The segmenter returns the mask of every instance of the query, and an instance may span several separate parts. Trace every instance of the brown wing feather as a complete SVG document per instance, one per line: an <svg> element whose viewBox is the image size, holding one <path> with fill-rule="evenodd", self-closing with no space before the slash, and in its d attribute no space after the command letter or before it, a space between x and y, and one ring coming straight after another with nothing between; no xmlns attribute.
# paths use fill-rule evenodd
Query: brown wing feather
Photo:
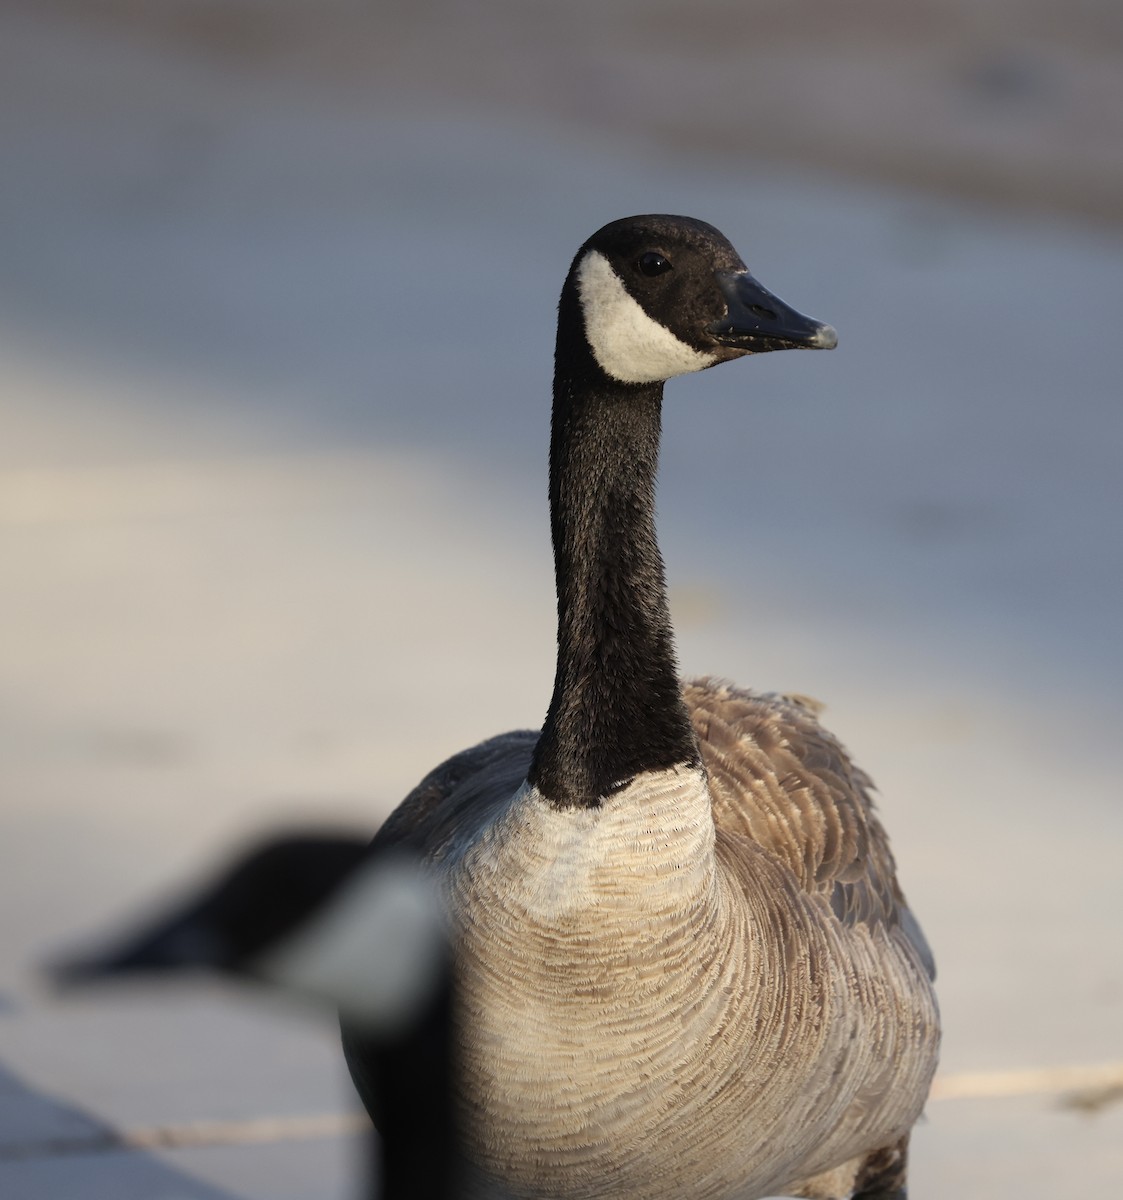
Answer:
<svg viewBox="0 0 1123 1200"><path fill-rule="evenodd" d="M442 848L453 838L477 829L490 810L497 808L512 796L526 777L533 749L539 736L537 731L519 730L497 735L446 760L427 774L391 814L376 835L371 848L403 845L429 857L440 857Z"/></svg>
<svg viewBox="0 0 1123 1200"><path fill-rule="evenodd" d="M842 923L882 923L900 928L934 976L932 955L897 883L895 864L886 833L876 815L870 778L852 763L842 745L817 722L818 703L802 697L754 693L711 678L686 682L684 692L709 778L715 822L723 830L749 838L783 862L807 892L824 896Z"/></svg>

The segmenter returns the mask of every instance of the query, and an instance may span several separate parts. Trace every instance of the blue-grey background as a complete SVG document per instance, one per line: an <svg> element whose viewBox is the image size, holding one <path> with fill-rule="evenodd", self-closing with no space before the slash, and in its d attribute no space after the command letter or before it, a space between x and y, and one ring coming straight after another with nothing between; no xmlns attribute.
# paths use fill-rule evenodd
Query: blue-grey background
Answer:
<svg viewBox="0 0 1123 1200"><path fill-rule="evenodd" d="M33 965L184 883L260 826L314 820L369 831L436 760L496 730L540 721L552 681L553 606L544 481L554 304L573 250L602 222L634 211L686 212L723 228L767 287L840 329L834 354L768 356L672 383L667 394L660 519L683 669L821 697L832 726L878 782L906 888L936 947L946 1024L945 1081L915 1139L914 1195L1034 1199L1117 1192L1123 1170L1123 813L1120 792L1123 391L1117 353L1123 277L1123 16L1108 2L853 2L837 14L803 3L420 3L63 1L0 6L0 1195L27 1200L332 1200L353 1194L353 1133L300 1126L351 1106L329 1021L210 983L61 1000L42 991ZM187 1131L200 1120L227 1130L174 1150L99 1150L101 1129Z"/></svg>

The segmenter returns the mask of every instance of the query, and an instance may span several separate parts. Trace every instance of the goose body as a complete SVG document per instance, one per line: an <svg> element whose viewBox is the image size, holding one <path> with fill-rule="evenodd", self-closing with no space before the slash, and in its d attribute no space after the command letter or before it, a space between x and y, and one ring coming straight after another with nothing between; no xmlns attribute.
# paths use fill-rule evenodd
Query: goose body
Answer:
<svg viewBox="0 0 1123 1200"><path fill-rule="evenodd" d="M679 681L653 514L663 381L764 349L833 347L834 331L795 312L757 284L726 239L710 226L684 218L653 216L616 221L590 238L575 257L560 301L550 464L551 517L558 592L558 657L553 698L542 731L503 734L450 759L425 778L388 820L374 845L406 845L430 862L447 903L456 949L458 1114L465 1152L488 1189L522 1197L743 1199L783 1194L834 1199L904 1196L908 1134L922 1109L936 1062L939 1036L929 950L900 893L886 836L873 810L868 782L804 700L748 692L715 680ZM378 1122L382 1087L364 1035L344 1021L344 1046L359 1093Z"/></svg>

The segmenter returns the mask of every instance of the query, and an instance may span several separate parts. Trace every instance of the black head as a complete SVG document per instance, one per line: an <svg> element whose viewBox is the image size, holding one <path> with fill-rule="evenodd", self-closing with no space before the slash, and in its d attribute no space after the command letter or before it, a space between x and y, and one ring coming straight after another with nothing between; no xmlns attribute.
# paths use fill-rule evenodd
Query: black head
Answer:
<svg viewBox="0 0 1123 1200"><path fill-rule="evenodd" d="M185 905L149 922L109 948L54 963L48 973L57 987L70 988L113 978L205 968L255 978L339 1007L348 1024L347 1041L365 1055L361 1068L375 1071L382 1100L379 1180L368 1194L391 1200L439 1200L460 1195L458 1146L450 1081L453 1067L453 983L450 951L434 883L420 872L417 859L395 849L371 850L366 839L310 833L276 838L239 857Z"/></svg>
<svg viewBox="0 0 1123 1200"><path fill-rule="evenodd" d="M703 222L679 216L651 215L623 218L603 227L584 244L575 258L566 287L578 300L587 344L602 371L624 383L651 383L705 368L750 353L793 348L833 348L838 339L832 328L799 313L767 291L754 279L732 245L717 229Z"/></svg>
<svg viewBox="0 0 1123 1200"><path fill-rule="evenodd" d="M291 935L312 914L320 908L361 865L369 852L363 840L333 835L303 834L276 838L240 856L178 909L170 909L99 952L56 962L50 969L55 982L65 986L117 975L205 968L244 974L256 957Z"/></svg>
<svg viewBox="0 0 1123 1200"><path fill-rule="evenodd" d="M424 873L415 856L394 849L372 850L364 840L336 835L300 834L275 838L240 858L184 904L145 924L101 951L56 961L46 969L56 987L72 987L118 976L207 969L256 979L340 1008L357 1024L372 1030L395 1030L426 1010L429 999L447 985L448 943L435 884Z"/></svg>

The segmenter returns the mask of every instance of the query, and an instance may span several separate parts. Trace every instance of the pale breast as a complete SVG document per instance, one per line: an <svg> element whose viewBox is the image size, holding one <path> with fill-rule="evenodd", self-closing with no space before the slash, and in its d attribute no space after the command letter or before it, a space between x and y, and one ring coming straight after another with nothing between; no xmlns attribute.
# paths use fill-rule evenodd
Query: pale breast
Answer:
<svg viewBox="0 0 1123 1200"><path fill-rule="evenodd" d="M900 946L869 941L865 931L853 948L828 906L804 891L785 863L740 835L714 830L705 789L692 771L643 782L644 797L626 789L601 809L577 815L578 830L524 792L450 871L453 908L463 914L459 929L465 1111L472 1155L488 1172L529 1194L579 1197L601 1194L606 1171L630 1197L758 1195L861 1151L847 1115L860 1107L875 1118L875 1131L907 1131L923 1100L922 1089L891 1113L870 1113L871 1075L885 1070L878 1055L917 1014L894 1011L912 962Z"/></svg>

